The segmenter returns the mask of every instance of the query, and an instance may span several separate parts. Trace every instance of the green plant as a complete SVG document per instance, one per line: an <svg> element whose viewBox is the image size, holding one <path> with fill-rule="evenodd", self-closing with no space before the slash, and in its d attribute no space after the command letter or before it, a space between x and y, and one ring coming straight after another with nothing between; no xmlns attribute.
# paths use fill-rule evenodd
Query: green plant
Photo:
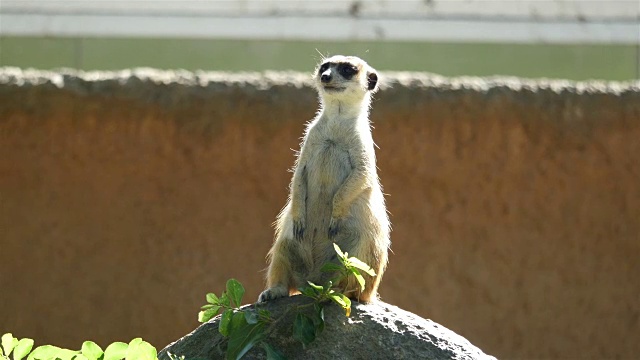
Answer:
<svg viewBox="0 0 640 360"><path fill-rule="evenodd" d="M219 332L224 336L229 338L226 355L227 359L239 359L248 351L257 344L261 345L267 353L269 359L279 359L283 357L264 340L265 330L266 326L272 322L270 312L264 309L248 308L241 310L240 308L245 290L241 283L234 279L229 279L226 284L226 290L218 297L213 292L206 295L207 304L202 307L198 315L198 321L203 322L208 321L222 311L222 313L219 323Z"/></svg>
<svg viewBox="0 0 640 360"><path fill-rule="evenodd" d="M121 360L157 360L157 353L156 348L140 338L133 339L130 343L118 342L110 344L104 351L95 343L91 341L85 341L80 350L71 350L49 345L43 345L33 349L34 341L28 338L19 339L14 337L11 333L6 333L1 337L0 359L5 360L21 360L25 358L28 360Z"/></svg>
<svg viewBox="0 0 640 360"><path fill-rule="evenodd" d="M266 341L267 336L275 324L284 319L286 312L280 319L273 319L269 311L257 308L257 306L240 308L245 289L236 279L230 279L226 285L226 289L219 297L212 293L206 295L207 304L202 307L197 319L201 322L208 321L222 311L219 323L219 331L223 336L228 337L228 344L226 354L226 359L239 359L257 344L265 350L268 359L275 360L284 359L284 356ZM328 273L333 273L335 276L322 285L317 285L311 282L299 289L302 295L313 299L312 303L301 305L294 307L296 314L292 330L294 338L302 343L303 347L313 342L324 329L324 306L332 300L344 309L346 316L350 316L351 308L351 300L343 293L344 289L335 288L333 284L339 284L349 276L354 276L363 291L366 284L362 272L375 277L375 272L365 263L354 257L349 257L348 253L342 252L338 245L334 243L334 247L341 264L329 263L325 264L321 270Z"/></svg>
<svg viewBox="0 0 640 360"><path fill-rule="evenodd" d="M311 282L298 290L306 297L312 298L314 302L310 304L298 306L298 312L294 323L293 332L294 338L302 342L305 346L313 341L324 330L324 305L329 302L333 301L344 309L346 316L350 316L351 310L351 300L344 293L344 289L335 288L333 284L339 284L344 280L350 276L354 276L361 288L361 290L365 290L365 280L361 273L363 272L371 276L377 275L370 266L355 257L349 257L348 253L342 252L339 246L334 243L334 247L341 264L329 263L324 264L320 271L331 273L335 273L334 277L321 286ZM312 307L311 313L303 311L305 307Z"/></svg>

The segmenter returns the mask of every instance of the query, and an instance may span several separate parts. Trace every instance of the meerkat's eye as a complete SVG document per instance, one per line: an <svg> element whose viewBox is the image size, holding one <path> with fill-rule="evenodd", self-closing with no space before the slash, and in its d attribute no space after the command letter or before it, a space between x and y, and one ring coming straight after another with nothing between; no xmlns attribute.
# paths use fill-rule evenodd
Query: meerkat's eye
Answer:
<svg viewBox="0 0 640 360"><path fill-rule="evenodd" d="M348 63L343 63L345 64L340 64L338 68L339 73L347 80L352 78L358 72L358 68L357 67L353 65Z"/></svg>
<svg viewBox="0 0 640 360"><path fill-rule="evenodd" d="M329 67L329 63L325 63L321 65L318 71L319 74L321 74L326 71Z"/></svg>

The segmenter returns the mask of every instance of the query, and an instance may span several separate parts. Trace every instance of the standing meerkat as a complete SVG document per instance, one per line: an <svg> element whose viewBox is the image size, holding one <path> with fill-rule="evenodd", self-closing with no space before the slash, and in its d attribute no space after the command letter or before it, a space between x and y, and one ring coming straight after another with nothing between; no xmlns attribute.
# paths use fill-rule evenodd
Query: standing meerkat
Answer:
<svg viewBox="0 0 640 360"><path fill-rule="evenodd" d="M320 269L326 262L338 262L333 243L337 243L342 250L370 265L377 275L373 277L363 274L367 282L363 292L353 275L337 286L348 296L363 302L370 302L377 299L377 290L387 263L390 226L382 190L377 173L374 147L369 118L371 96L378 88L378 76L375 70L359 58L351 56L334 56L323 60L314 73L314 78L321 104L318 114L308 125L295 163L288 202L277 217L274 243L268 255L267 289L260 294L258 301L262 302L290 295L309 281L321 283L330 278L331 274L322 273Z"/></svg>

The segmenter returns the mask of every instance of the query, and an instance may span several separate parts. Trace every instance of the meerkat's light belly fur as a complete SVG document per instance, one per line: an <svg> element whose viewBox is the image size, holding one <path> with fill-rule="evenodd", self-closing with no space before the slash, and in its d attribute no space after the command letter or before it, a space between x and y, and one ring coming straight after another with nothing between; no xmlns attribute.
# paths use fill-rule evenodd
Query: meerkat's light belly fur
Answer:
<svg viewBox="0 0 640 360"><path fill-rule="evenodd" d="M375 208L374 204L370 204L372 190L368 189L362 192L351 204L347 216L343 221L341 232L332 241L328 237L327 232L332 212L332 201L337 191L354 169L352 157L350 153L353 149L352 142L362 140L337 137L336 134L326 134L321 125L310 128L308 139L304 144L305 152L311 154L306 163L306 179L307 193L305 211L306 230L301 243L311 245L299 247L301 259L305 259L306 269L306 277L310 280L318 282L323 280L319 268L327 262L336 260L336 255L332 245L334 241L340 245L343 250L353 253L361 237L367 235L362 233L361 229L366 229L366 225L372 218L371 210Z"/></svg>

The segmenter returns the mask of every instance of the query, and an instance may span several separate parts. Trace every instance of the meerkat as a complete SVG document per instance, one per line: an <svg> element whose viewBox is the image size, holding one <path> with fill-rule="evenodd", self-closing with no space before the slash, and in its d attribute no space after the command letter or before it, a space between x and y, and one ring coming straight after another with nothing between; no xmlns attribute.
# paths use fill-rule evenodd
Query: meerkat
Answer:
<svg viewBox="0 0 640 360"><path fill-rule="evenodd" d="M366 284L363 292L354 277L350 277L341 284L335 284L348 296L361 302L370 302L377 299L377 290L387 264L390 226L383 193L376 168L376 160L369 116L371 96L378 88L378 73L360 58L351 56L334 56L323 60L314 72L314 82L318 92L321 105L316 117L308 123L294 167L288 202L277 217L274 243L268 255L267 288L260 295L258 301L262 302L295 294L298 288L310 282L321 283L331 278L331 274L322 273L320 269L326 262L338 262L333 243L337 243L342 250L370 265L377 274L373 277L364 274Z"/></svg>

